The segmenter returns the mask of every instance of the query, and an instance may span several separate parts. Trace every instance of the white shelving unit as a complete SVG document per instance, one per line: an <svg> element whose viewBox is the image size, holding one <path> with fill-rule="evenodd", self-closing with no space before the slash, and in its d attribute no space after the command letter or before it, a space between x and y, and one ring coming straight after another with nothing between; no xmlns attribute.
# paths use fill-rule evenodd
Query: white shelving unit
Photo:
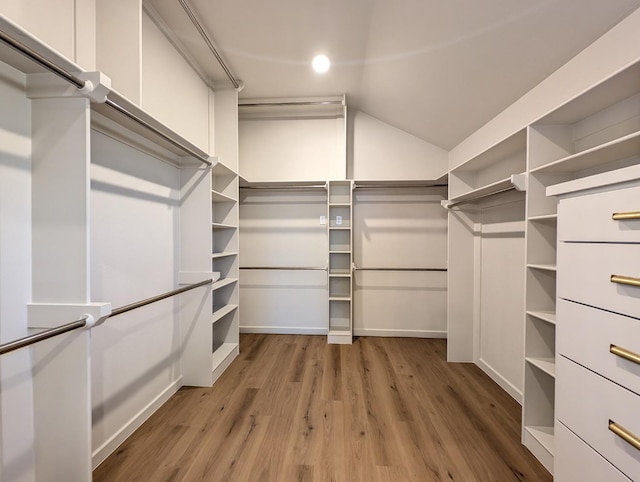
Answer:
<svg viewBox="0 0 640 482"><path fill-rule="evenodd" d="M548 469L553 473L556 377L555 373L556 339L556 278L557 210L555 198L546 196L547 186L639 163L640 159L640 85L637 80L640 75L640 65L633 65L544 117L528 128L528 173L526 247L527 255L525 336L525 352L522 441Z"/></svg>
<svg viewBox="0 0 640 482"><path fill-rule="evenodd" d="M329 264L328 272L329 310L328 343L345 344L352 344L353 322L353 304L352 300L353 288L352 268L353 264L352 203L353 181L329 181L328 188L328 214Z"/></svg>
<svg viewBox="0 0 640 482"><path fill-rule="evenodd" d="M237 93L234 89L223 89L215 93L215 115L227 116L235 121L225 123L225 129L215 129L215 147L222 161L213 166L211 180L211 220L212 226L211 259L212 271L218 275L218 280L212 285L211 345L211 366L213 382L217 379L239 353L239 195L238 154Z"/></svg>

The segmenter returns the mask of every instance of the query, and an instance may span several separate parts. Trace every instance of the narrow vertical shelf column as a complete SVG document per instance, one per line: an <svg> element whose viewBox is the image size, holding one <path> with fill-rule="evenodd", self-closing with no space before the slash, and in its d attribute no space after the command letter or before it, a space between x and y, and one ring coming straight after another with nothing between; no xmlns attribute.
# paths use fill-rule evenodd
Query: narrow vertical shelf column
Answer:
<svg viewBox="0 0 640 482"><path fill-rule="evenodd" d="M353 305L352 301L353 285L353 265L352 204L353 181L328 181L328 228L329 250L328 285L329 297L329 314L328 343L337 344L351 344L353 329Z"/></svg>
<svg viewBox="0 0 640 482"><path fill-rule="evenodd" d="M211 314L210 316L211 344L209 348L210 364L214 383L239 353L239 229L238 126L238 92L231 88L215 90L214 106L215 146L220 161L213 166L210 190L212 240L211 247L211 269L218 278L212 288Z"/></svg>

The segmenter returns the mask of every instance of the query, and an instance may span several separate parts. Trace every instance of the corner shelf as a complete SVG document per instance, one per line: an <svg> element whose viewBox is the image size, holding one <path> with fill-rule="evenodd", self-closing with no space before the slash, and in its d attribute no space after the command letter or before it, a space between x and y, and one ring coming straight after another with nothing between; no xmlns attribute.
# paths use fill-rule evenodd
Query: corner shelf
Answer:
<svg viewBox="0 0 640 482"><path fill-rule="evenodd" d="M537 319L548 323L554 325L556 324L556 313L553 311L536 311L530 310L525 313L532 317Z"/></svg>
<svg viewBox="0 0 640 482"><path fill-rule="evenodd" d="M233 304L229 304L218 308L216 310L215 306L213 312L212 324L214 324L223 318L227 315L234 312L238 307L238 305Z"/></svg>
<svg viewBox="0 0 640 482"><path fill-rule="evenodd" d="M525 361L537 368L543 372L554 378L555 378L555 359L553 358L525 357Z"/></svg>

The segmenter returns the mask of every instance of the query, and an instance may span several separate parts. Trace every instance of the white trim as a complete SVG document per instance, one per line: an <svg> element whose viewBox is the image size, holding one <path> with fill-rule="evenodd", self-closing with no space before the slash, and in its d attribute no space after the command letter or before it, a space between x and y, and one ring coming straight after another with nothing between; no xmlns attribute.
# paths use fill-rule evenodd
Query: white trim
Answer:
<svg viewBox="0 0 640 482"><path fill-rule="evenodd" d="M494 369L491 366L481 359L479 359L475 364L484 372L505 391L521 405L523 404L523 393L519 390L505 378Z"/></svg>
<svg viewBox="0 0 640 482"><path fill-rule="evenodd" d="M182 385L182 376L173 382L154 399L102 445L92 453L92 470L94 470L110 455L136 430L154 413L167 401L175 394Z"/></svg>
<svg viewBox="0 0 640 482"><path fill-rule="evenodd" d="M240 326L239 330L240 333L263 334L289 334L312 335L327 335L327 328L299 327L294 327L252 326Z"/></svg>
<svg viewBox="0 0 640 482"><path fill-rule="evenodd" d="M398 330L361 328L359 329L354 329L354 336L393 337L416 338L428 338L447 339L447 331L423 330Z"/></svg>

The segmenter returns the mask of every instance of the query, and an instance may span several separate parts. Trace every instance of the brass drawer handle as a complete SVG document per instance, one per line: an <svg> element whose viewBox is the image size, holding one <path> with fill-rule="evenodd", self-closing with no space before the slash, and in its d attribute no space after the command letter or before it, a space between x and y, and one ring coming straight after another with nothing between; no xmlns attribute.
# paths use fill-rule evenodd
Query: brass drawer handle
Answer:
<svg viewBox="0 0 640 482"><path fill-rule="evenodd" d="M612 283L616 283L621 284L637 287L640 287L640 278L636 278L627 276L615 275L611 275L610 280Z"/></svg>
<svg viewBox="0 0 640 482"><path fill-rule="evenodd" d="M636 212L632 212L614 213L612 215L612 219L620 221L625 220L640 220L640 211L634 211Z"/></svg>
<svg viewBox="0 0 640 482"><path fill-rule="evenodd" d="M620 425L609 419L608 429L638 450L640 450L640 438Z"/></svg>
<svg viewBox="0 0 640 482"><path fill-rule="evenodd" d="M625 359L632 362L640 365L640 355L627 349L611 344L610 347L610 353Z"/></svg>

